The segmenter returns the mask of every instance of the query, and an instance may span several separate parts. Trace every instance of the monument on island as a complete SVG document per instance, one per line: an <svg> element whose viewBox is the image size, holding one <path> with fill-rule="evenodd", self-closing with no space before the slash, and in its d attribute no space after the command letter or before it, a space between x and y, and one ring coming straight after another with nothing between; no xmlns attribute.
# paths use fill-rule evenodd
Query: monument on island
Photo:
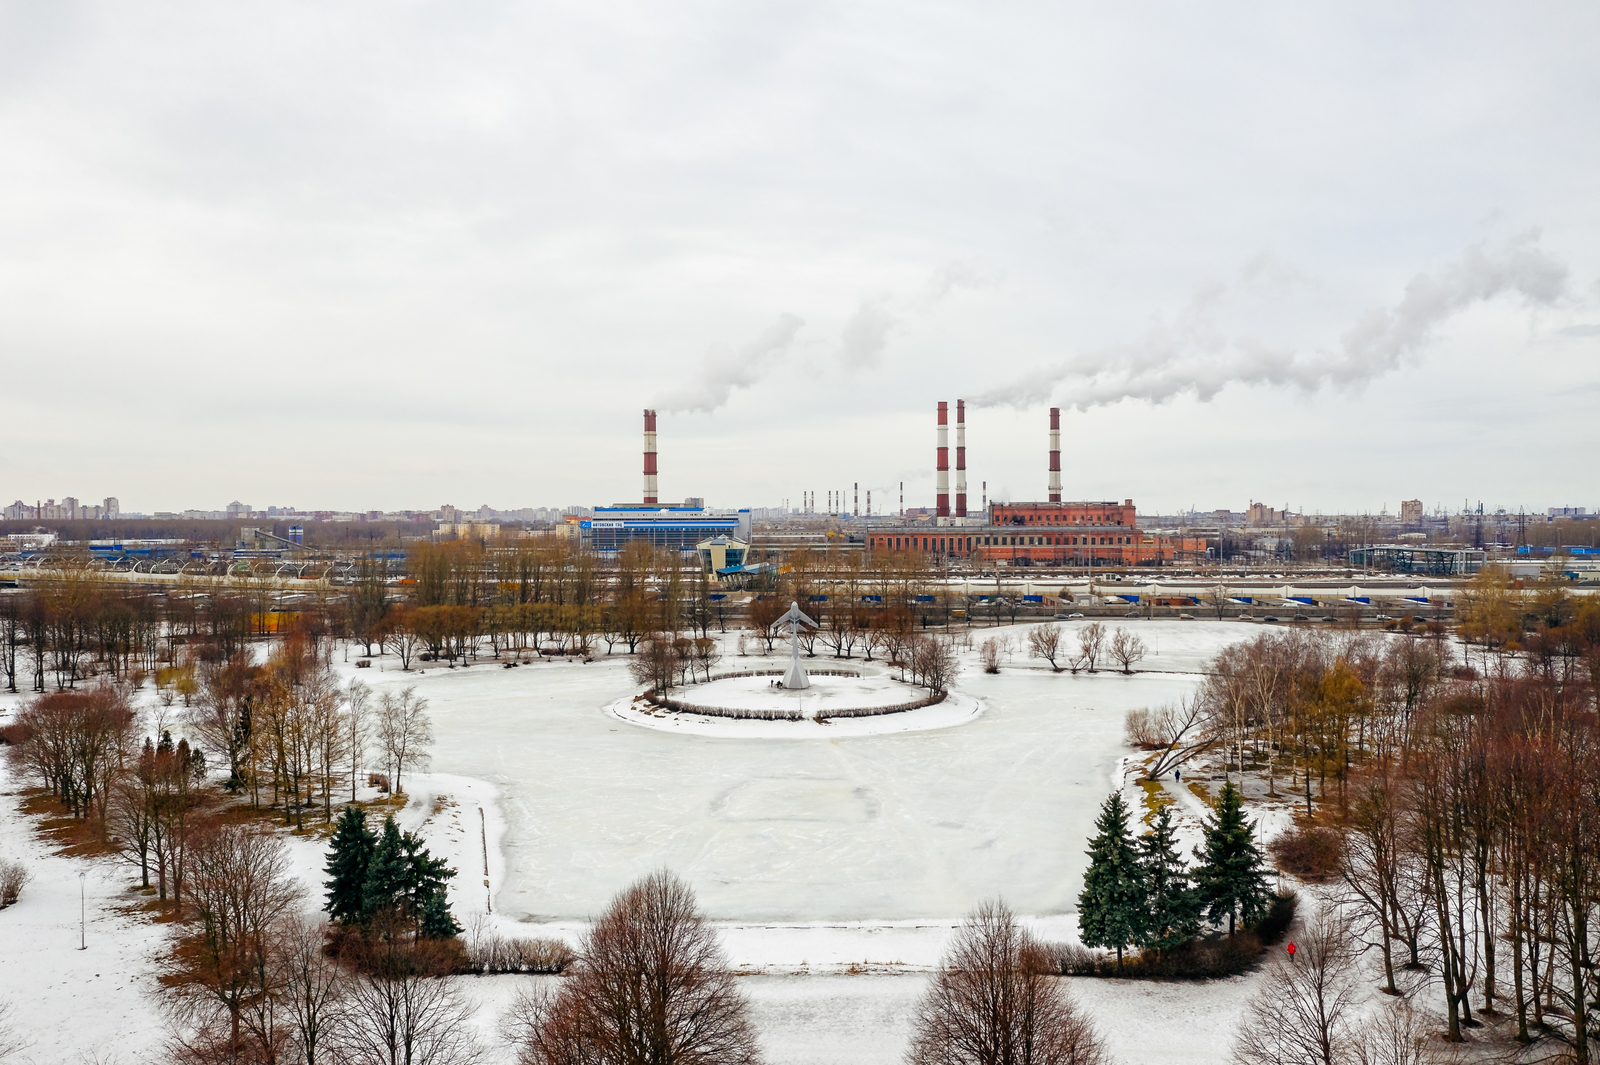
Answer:
<svg viewBox="0 0 1600 1065"><path fill-rule="evenodd" d="M810 680L800 661L800 652L798 636L802 624L818 629L818 623L809 617L799 609L797 602L792 602L789 611L778 620L777 625L788 627L791 638L791 662L780 685L786 689L797 690L810 688Z"/></svg>

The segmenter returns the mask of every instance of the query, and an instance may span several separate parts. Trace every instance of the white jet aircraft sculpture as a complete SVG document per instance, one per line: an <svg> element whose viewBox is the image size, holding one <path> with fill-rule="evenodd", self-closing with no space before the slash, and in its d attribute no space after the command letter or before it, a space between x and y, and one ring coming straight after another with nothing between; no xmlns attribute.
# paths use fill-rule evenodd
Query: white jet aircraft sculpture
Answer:
<svg viewBox="0 0 1600 1065"><path fill-rule="evenodd" d="M801 664L798 636L801 624L809 625L813 628L819 628L818 624L799 609L797 602L792 602L789 611L778 620L777 625L788 627L791 638L791 662L780 685L785 689L796 690L806 689L810 687L809 677Z"/></svg>

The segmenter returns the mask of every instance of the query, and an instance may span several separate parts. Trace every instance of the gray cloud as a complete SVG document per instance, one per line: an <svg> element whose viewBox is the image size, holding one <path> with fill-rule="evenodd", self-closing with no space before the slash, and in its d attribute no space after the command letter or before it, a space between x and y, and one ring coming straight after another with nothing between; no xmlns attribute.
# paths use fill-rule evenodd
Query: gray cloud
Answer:
<svg viewBox="0 0 1600 1065"><path fill-rule="evenodd" d="M712 412L727 403L734 389L753 387L775 368L781 356L788 351L804 323L803 319L791 313L782 313L777 320L752 341L736 349L715 346L708 351L690 384L658 400L659 409L671 412Z"/></svg>
<svg viewBox="0 0 1600 1065"><path fill-rule="evenodd" d="M1414 275L1397 304L1369 312L1342 334L1338 350L1304 353L1278 347L1250 334L1228 335L1216 325L1214 311L1227 289L1214 283L1201 289L1172 325L1159 325L1133 341L1039 370L1008 385L977 395L973 405L1024 407L1044 402L1063 392L1066 403L1079 410L1132 398L1159 403L1187 393L1207 402L1229 385L1286 386L1309 392L1326 386L1357 387L1398 369L1426 346L1437 326L1470 306L1505 295L1518 295L1531 304L1551 305L1565 293L1568 268L1538 246L1539 232L1531 230L1493 247L1479 243L1437 273Z"/></svg>

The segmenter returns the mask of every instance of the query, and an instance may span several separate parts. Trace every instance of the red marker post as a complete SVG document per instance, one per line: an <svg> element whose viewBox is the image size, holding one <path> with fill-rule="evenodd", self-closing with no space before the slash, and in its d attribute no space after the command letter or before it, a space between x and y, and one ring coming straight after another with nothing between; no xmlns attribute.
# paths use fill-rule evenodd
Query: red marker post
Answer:
<svg viewBox="0 0 1600 1065"><path fill-rule="evenodd" d="M1286 949L1291 961L1293 961L1296 951L1296 947L1293 941L1290 941L1287 946Z"/></svg>

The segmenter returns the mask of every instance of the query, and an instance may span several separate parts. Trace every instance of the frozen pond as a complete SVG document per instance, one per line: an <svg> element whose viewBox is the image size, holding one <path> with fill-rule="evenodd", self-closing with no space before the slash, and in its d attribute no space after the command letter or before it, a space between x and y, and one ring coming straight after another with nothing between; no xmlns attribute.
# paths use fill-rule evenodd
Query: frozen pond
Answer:
<svg viewBox="0 0 1600 1065"><path fill-rule="evenodd" d="M1020 648L999 675L984 675L969 652L955 688L986 703L984 714L956 728L834 739L725 738L633 728L604 713L606 705L635 691L623 657L591 663L545 662L510 670L483 663L464 670L428 669L425 675L363 669L360 676L377 685L414 683L430 701L435 726L434 771L492 780L505 796L507 880L495 890L498 911L544 921L591 916L618 889L647 870L668 866L690 880L712 917L740 922L827 922L957 918L986 896L1003 895L1021 914L1069 913L1080 885L1085 840L1124 747L1125 711L1174 699L1194 686L1194 671L1221 646L1261 630L1235 622L1127 621L1153 650L1134 676L1051 674L1020 651L1024 626L974 631L975 640L1008 633ZM724 668L766 668L773 659L729 657ZM834 660L818 657L807 664L826 669Z"/></svg>

